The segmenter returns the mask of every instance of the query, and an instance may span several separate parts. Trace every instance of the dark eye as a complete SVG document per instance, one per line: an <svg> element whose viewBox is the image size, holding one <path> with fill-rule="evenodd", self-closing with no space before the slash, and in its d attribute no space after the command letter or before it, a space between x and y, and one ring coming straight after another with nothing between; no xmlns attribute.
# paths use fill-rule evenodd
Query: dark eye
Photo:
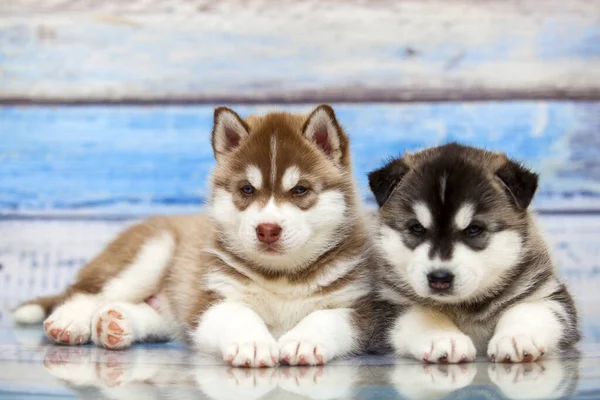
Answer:
<svg viewBox="0 0 600 400"><path fill-rule="evenodd" d="M466 236L469 237L474 237L478 236L482 233L484 229L482 227L477 225L471 224L463 231Z"/></svg>
<svg viewBox="0 0 600 400"><path fill-rule="evenodd" d="M297 195L303 195L308 192L308 189L306 187L302 186L295 186L295 187L291 189L292 194Z"/></svg>
<svg viewBox="0 0 600 400"><path fill-rule="evenodd" d="M251 185L245 185L240 189L244 194L249 195L250 195L254 194L255 190L255 188Z"/></svg>
<svg viewBox="0 0 600 400"><path fill-rule="evenodd" d="M414 223L408 227L412 234L420 235L424 234L426 232L426 228L422 225L419 223Z"/></svg>

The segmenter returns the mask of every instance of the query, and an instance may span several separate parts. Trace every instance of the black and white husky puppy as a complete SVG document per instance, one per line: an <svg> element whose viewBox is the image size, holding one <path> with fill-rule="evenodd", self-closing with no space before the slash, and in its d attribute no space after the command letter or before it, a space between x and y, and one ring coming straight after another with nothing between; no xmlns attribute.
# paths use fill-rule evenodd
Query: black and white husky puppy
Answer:
<svg viewBox="0 0 600 400"><path fill-rule="evenodd" d="M382 168L369 173L369 184L380 207L377 227L376 242L380 259L379 296L384 305L378 312L383 334L374 344L374 350L385 351L391 347L396 353L427 361L456 363L475 359L477 351L486 352L490 360L504 362L532 361L547 353L556 351L578 342L577 314L571 295L558 276L547 246L540 234L532 213L528 208L537 188L538 176L501 153L496 153L452 143L394 159Z"/></svg>

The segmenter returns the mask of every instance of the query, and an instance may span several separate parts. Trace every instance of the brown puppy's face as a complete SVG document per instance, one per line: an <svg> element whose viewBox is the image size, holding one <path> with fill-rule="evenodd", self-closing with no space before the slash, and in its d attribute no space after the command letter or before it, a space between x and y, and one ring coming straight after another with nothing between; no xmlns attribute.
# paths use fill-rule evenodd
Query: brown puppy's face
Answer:
<svg viewBox="0 0 600 400"><path fill-rule="evenodd" d="M509 160L503 155L454 144L450 144L411 155L393 161L383 168L370 174L370 184L380 206L381 228L378 244L396 274L419 296L445 302L458 302L475 298L496 288L518 264L523 255L523 241L527 226L526 210L537 188L537 176Z"/></svg>
<svg viewBox="0 0 600 400"><path fill-rule="evenodd" d="M213 142L217 163L213 178L213 195L211 203L211 214L217 223L229 250L268 269L293 268L304 264L338 243L339 237L336 233L342 231L347 217L348 200L352 190L348 160L348 140L336 121L334 111L329 106L320 106L309 117L285 114L269 114L263 117L251 117L246 122L229 109L216 109Z"/></svg>

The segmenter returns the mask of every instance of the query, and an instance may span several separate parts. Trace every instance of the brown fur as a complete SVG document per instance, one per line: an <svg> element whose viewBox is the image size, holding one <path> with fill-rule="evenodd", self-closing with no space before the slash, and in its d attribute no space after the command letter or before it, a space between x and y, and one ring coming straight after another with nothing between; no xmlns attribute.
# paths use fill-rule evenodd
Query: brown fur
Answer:
<svg viewBox="0 0 600 400"><path fill-rule="evenodd" d="M335 293L357 282L367 287L371 283L367 267L369 248L368 234L361 216L351 169L348 139L336 120L332 108L321 106L333 120L333 126L339 133L339 144L317 146L304 135L308 122L308 116L275 113L260 117L250 117L244 120L236 116L238 123L248 132L238 137L228 126L222 138L213 131L212 141L218 163L212 178L213 195L210 206L215 206L214 189L221 189L231 194L237 210L242 211L255 202L264 205L272 196L277 204L286 202L306 211L314 207L321 193L328 190L336 190L343 193L347 209L344 220L330 240L332 245L315 258L288 269L272 270L247 257L233 246L223 228L208 215L188 215L151 218L127 229L79 272L74 284L56 297L39 299L29 303L41 304L47 314L75 293L100 294L104 287L128 268L135 260L144 244L166 232L174 241L174 253L154 289L145 296L157 295L166 300L164 310L170 311L185 331L191 333L206 310L223 299L222 295L207 287L207 277L216 275L234 280L246 286L270 291L279 286L288 287L314 300L315 308L357 308L356 324L362 329L367 327L364 299L342 299L335 297ZM291 165L299 166L302 171L302 180L298 183L311 189L307 194L297 196L280 188L284 172ZM248 197L239 190L246 180L245 170L248 165L256 165L263 175L263 188L254 196ZM337 261L361 257L363 261L320 287L317 283ZM277 149L277 157L274 164L269 152L275 145ZM290 320L281 329L291 329L298 321ZM288 295L274 292L269 295L285 300ZM323 140L323 132L316 132L314 140ZM142 302L145 298L123 299L132 302ZM219 113L226 109L220 108L215 111L215 124Z"/></svg>

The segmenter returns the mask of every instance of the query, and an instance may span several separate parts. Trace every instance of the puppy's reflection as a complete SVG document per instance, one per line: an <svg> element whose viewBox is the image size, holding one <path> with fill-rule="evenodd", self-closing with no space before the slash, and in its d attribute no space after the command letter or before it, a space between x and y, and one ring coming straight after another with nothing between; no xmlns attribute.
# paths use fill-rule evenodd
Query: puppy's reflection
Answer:
<svg viewBox="0 0 600 400"><path fill-rule="evenodd" d="M389 381L403 397L410 399L439 399L447 397L452 393L452 397L465 398L475 398L479 397L494 398L502 397L512 399L549 399L565 397L574 394L578 382L579 358L572 353L569 358L541 360L533 363L511 364L502 364L483 362L476 363L444 365L420 364L396 365L391 371Z"/></svg>
<svg viewBox="0 0 600 400"><path fill-rule="evenodd" d="M410 399L437 399L442 398L450 393L467 386L472 383L478 371L477 364L473 363L457 364L412 364L393 366L389 376L390 382L403 397Z"/></svg>
<svg viewBox="0 0 600 400"><path fill-rule="evenodd" d="M358 363L351 365L340 363L317 367L283 367L267 369L245 369L216 365L214 359L202 358L183 349L175 349L136 347L124 352L109 351L94 347L53 347L48 348L43 365L51 374L60 379L81 397L115 399L148 398L233 400L246 399L338 399L359 398L400 397L410 399L435 399L447 397L470 398L476 397L521 399L556 398L568 396L574 393L578 382L579 358L572 355L568 358L544 360L526 364L494 364L483 362L448 365L424 364L390 358L383 362L370 363L368 358L361 358Z"/></svg>
<svg viewBox="0 0 600 400"><path fill-rule="evenodd" d="M511 364L489 364L487 370L490 381L496 385L507 398L514 399L547 399L567 397L575 392L579 376L579 357L575 358L539 360L533 363Z"/></svg>
<svg viewBox="0 0 600 400"><path fill-rule="evenodd" d="M213 361L189 355L184 360L185 352L180 352L170 356L162 351L160 357L148 349L134 348L124 352L115 352L92 347L51 347L45 357L44 366L53 375L64 382L81 397L93 398L122 399L142 398L155 399L161 398L194 399L203 398L221 400L294 398L303 399L336 399L351 398L359 367L351 365L334 365L315 367L284 367L265 369L246 369L215 365Z"/></svg>

